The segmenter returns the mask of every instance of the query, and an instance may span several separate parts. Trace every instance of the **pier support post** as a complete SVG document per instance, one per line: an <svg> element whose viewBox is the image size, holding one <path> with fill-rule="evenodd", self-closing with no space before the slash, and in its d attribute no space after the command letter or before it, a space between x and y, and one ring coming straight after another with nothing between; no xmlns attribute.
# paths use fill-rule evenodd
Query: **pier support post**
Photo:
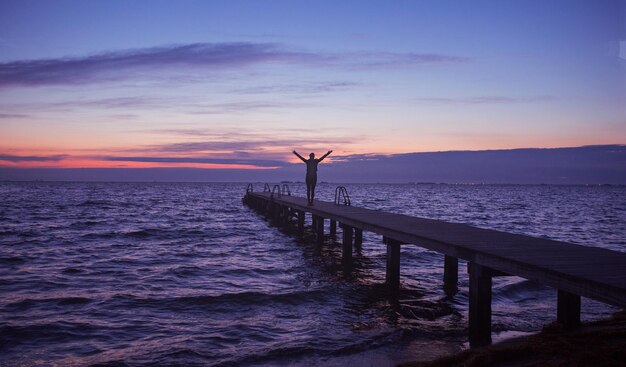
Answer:
<svg viewBox="0 0 626 367"><path fill-rule="evenodd" d="M343 232L342 251L342 263L345 267L349 268L352 263L352 251L353 231L353 227L345 225L342 225Z"/></svg>
<svg viewBox="0 0 626 367"><path fill-rule="evenodd" d="M278 216L280 223L280 225L285 226L288 224L288 209L286 206L280 205L279 208Z"/></svg>
<svg viewBox="0 0 626 367"><path fill-rule="evenodd" d="M259 204L258 202L259 208L258 206L259 211L262 215L267 216L267 211L269 203L269 202L259 200Z"/></svg>
<svg viewBox="0 0 626 367"><path fill-rule="evenodd" d="M458 275L458 260L456 257L445 255L444 260L444 291L447 293L453 293L457 291Z"/></svg>
<svg viewBox="0 0 626 367"><path fill-rule="evenodd" d="M492 288L492 272L489 268L470 262L468 266L470 280L469 287L469 337L470 347L478 347L491 344L491 310Z"/></svg>
<svg viewBox="0 0 626 367"><path fill-rule="evenodd" d="M578 327L580 324L581 296L567 292L566 291L558 290L557 301L557 322L563 325L567 329L572 329Z"/></svg>
<svg viewBox="0 0 626 367"><path fill-rule="evenodd" d="M330 223L330 234L331 238L335 239L336 238L337 224L336 220L332 220L331 218Z"/></svg>
<svg viewBox="0 0 626 367"><path fill-rule="evenodd" d="M305 213L304 211L298 210L297 213L298 219L297 230L298 236L299 238L303 238L304 234Z"/></svg>
<svg viewBox="0 0 626 367"><path fill-rule="evenodd" d="M265 207L263 213L266 219L268 219L268 220L272 218L273 203L271 201L267 201L267 202L265 205Z"/></svg>
<svg viewBox="0 0 626 367"><path fill-rule="evenodd" d="M354 231L354 244L357 249L360 249L362 244L363 238L363 233L362 229L358 228L355 228Z"/></svg>
<svg viewBox="0 0 626 367"><path fill-rule="evenodd" d="M386 263L386 284L390 289L394 291L399 290L400 284L400 250L401 242L390 238L385 238L384 240L387 246Z"/></svg>
<svg viewBox="0 0 626 367"><path fill-rule="evenodd" d="M323 244L324 236L324 217L314 216L315 219L314 224L315 231L316 235L316 242L319 246Z"/></svg>

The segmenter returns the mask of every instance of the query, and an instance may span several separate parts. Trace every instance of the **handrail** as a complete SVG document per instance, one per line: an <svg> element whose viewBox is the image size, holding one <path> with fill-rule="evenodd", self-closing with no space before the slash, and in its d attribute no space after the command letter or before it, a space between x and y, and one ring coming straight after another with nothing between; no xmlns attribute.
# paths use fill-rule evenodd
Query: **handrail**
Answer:
<svg viewBox="0 0 626 367"><path fill-rule="evenodd" d="M249 183L246 188L246 194L254 192L253 191L253 184L251 183Z"/></svg>
<svg viewBox="0 0 626 367"><path fill-rule="evenodd" d="M287 194L289 196L291 196L291 192L289 186L287 184L283 184L282 186L281 193L282 195Z"/></svg>
<svg viewBox="0 0 626 367"><path fill-rule="evenodd" d="M351 203L349 195L347 189L343 186L338 186L335 191L335 195L334 204L337 205L341 205L340 201L343 201L343 205L350 206L351 206Z"/></svg>
<svg viewBox="0 0 626 367"><path fill-rule="evenodd" d="M269 184L265 183L263 192L270 192L271 190Z"/></svg>
<svg viewBox="0 0 626 367"><path fill-rule="evenodd" d="M274 194L276 193L278 198L281 198L282 196L281 189L280 185L277 184L276 186L275 184L270 195L271 200L272 199L274 198Z"/></svg>

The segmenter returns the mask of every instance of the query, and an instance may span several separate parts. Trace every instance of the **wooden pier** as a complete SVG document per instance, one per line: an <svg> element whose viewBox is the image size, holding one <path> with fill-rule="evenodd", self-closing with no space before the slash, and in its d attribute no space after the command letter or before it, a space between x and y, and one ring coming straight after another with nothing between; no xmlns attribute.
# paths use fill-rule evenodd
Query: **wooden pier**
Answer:
<svg viewBox="0 0 626 367"><path fill-rule="evenodd" d="M407 244L417 245L444 254L444 290L456 290L458 275L458 258L468 262L469 282L469 340L472 347L491 344L491 307L492 277L514 275L538 282L553 287L557 290L557 321L566 327L575 328L580 322L580 300L582 296L626 309L626 253L533 237L474 227L468 225L402 215L316 200L313 206L308 206L306 198L297 197L277 191L253 192L250 185L243 201L252 208L274 218L284 225L295 221L299 237L304 234L305 216L309 212L318 243L322 243L324 236L324 221L329 220L330 235L335 236L338 223L343 229L342 248L342 262L349 267L352 260L353 246L361 246L363 230L382 235L387 248L386 283L392 290L400 287L400 246Z"/></svg>

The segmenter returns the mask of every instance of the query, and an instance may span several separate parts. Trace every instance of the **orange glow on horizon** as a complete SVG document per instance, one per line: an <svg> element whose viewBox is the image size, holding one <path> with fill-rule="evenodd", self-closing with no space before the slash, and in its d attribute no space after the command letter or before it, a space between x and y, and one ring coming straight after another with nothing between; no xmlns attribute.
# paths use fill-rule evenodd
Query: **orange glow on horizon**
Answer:
<svg viewBox="0 0 626 367"><path fill-rule="evenodd" d="M214 169L236 169L259 170L269 170L279 168L277 167L261 167L252 165L236 164L191 163L183 162L179 163L175 162L141 162L107 161L91 159L72 159L70 158L57 161L31 161L13 162L4 160L0 160L0 167L9 168L191 168Z"/></svg>

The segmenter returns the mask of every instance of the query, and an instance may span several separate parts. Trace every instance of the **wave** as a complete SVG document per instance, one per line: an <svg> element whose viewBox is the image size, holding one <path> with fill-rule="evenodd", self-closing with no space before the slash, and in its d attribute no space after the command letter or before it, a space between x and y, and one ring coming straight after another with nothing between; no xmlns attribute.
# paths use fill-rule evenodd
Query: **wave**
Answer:
<svg viewBox="0 0 626 367"><path fill-rule="evenodd" d="M554 293L553 288L547 286L530 280L522 280L512 284L508 284L494 289L492 297L493 297L494 301L506 303L516 302L520 302L528 300L534 300L542 297L547 292Z"/></svg>
<svg viewBox="0 0 626 367"><path fill-rule="evenodd" d="M188 230L182 229L144 228L142 229L137 229L121 231L91 232L83 234L80 238L87 239L108 239L112 238L141 239L185 239L194 238L213 239L227 237L233 234L230 233L217 231L209 231L194 229Z"/></svg>
<svg viewBox="0 0 626 367"><path fill-rule="evenodd" d="M280 347L268 350L264 353L255 354L229 360L214 365L215 367L219 366L248 365L253 363L273 361L293 357L297 357L299 358L321 354L328 354L328 350L321 349L308 346L293 346L289 347Z"/></svg>
<svg viewBox="0 0 626 367"><path fill-rule="evenodd" d="M96 206L98 207L109 206L113 206L116 204L107 200L86 200L77 205L77 206L82 207Z"/></svg>
<svg viewBox="0 0 626 367"><path fill-rule="evenodd" d="M141 230L131 231L123 233L124 236L134 238L145 238L158 235L158 231L154 230L149 230L145 229L147 230Z"/></svg>
<svg viewBox="0 0 626 367"><path fill-rule="evenodd" d="M14 256L15 257L0 257L0 264L13 265L20 265L26 262L27 261L23 258Z"/></svg>
<svg viewBox="0 0 626 367"><path fill-rule="evenodd" d="M179 277L185 277L195 275L204 271L203 269L197 266L193 266L183 265L185 266L181 266L171 269L168 271Z"/></svg>
<svg viewBox="0 0 626 367"><path fill-rule="evenodd" d="M224 234L211 232L207 232L203 230L193 229L173 229L151 228L144 229L134 230L121 233L123 236L131 238L145 238L154 237L166 239L176 238L177 239L183 239L189 237L205 236L207 238L211 238L227 236L229 234Z"/></svg>
<svg viewBox="0 0 626 367"><path fill-rule="evenodd" d="M84 270L72 267L69 267L62 270L62 273L67 274L73 274L82 273L83 271Z"/></svg>
<svg viewBox="0 0 626 367"><path fill-rule="evenodd" d="M38 231L33 229L23 229L25 230L16 231L14 230L0 231L0 236L19 236L24 238L28 238L40 236L42 234Z"/></svg>
<svg viewBox="0 0 626 367"><path fill-rule="evenodd" d="M73 228L82 228L89 227L100 224L105 223L105 221L87 220L81 220L83 221L78 221L71 224L70 227Z"/></svg>
<svg viewBox="0 0 626 367"><path fill-rule="evenodd" d="M25 343L31 344L36 341L58 343L78 340L92 334L99 329L92 324L84 323L55 322L53 323L42 323L27 325L4 325L0 326L0 340L5 340L4 347L9 347ZM2 344L0 344L0 350L2 350Z"/></svg>
<svg viewBox="0 0 626 367"><path fill-rule="evenodd" d="M117 361L98 362L98 363L87 365L90 367L129 367L137 365L135 364L128 364L122 361L116 360Z"/></svg>
<svg viewBox="0 0 626 367"><path fill-rule="evenodd" d="M320 290L273 294L260 292L252 292L229 293L218 295L203 295L162 298L147 297L147 298L130 295L119 295L112 297L112 301L123 307L155 307L164 308L169 310L190 308L197 307L207 307L218 308L228 306L224 309L228 311L233 311L231 306L236 305L244 305L247 307L255 305L267 306L276 304L297 306L307 303L317 304L324 301L328 293Z"/></svg>
<svg viewBox="0 0 626 367"><path fill-rule="evenodd" d="M92 298L82 297L61 297L59 298L44 298L40 299L32 298L28 298L7 304L4 307L6 311L14 312L19 311L23 311L36 308L49 308L51 307L83 305L93 302Z"/></svg>

